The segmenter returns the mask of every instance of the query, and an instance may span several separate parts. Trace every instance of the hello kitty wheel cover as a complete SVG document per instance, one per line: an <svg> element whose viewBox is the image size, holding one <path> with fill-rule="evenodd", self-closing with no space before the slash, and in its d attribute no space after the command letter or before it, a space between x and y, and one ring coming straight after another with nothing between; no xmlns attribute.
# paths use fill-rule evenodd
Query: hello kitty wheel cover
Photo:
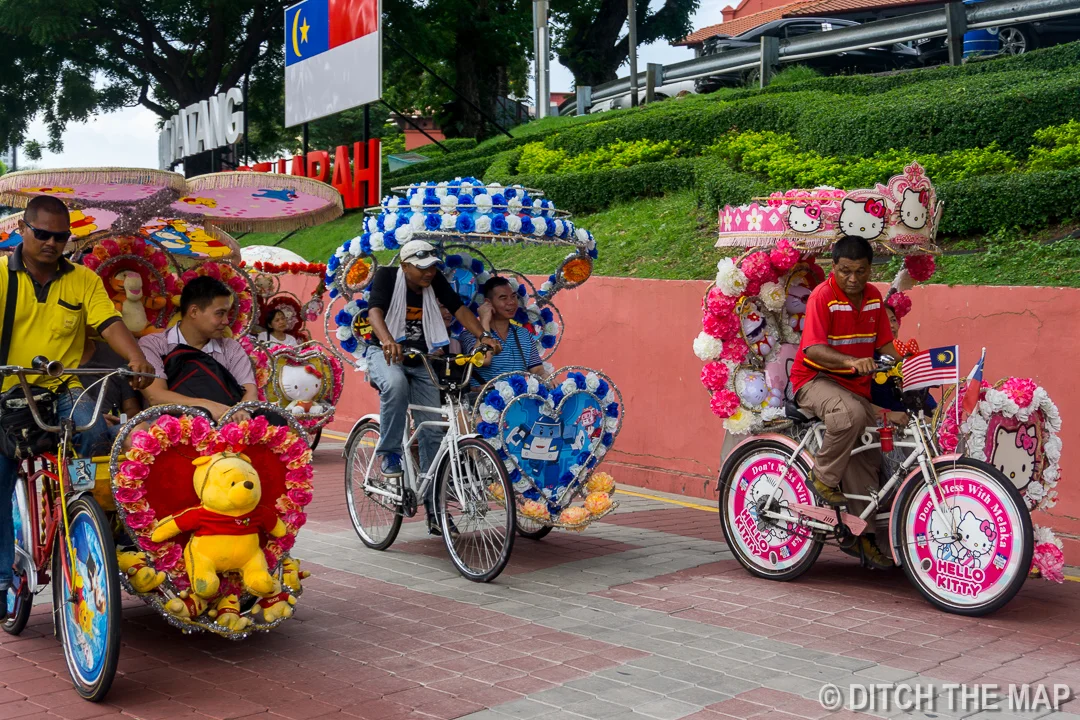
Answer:
<svg viewBox="0 0 1080 720"><path fill-rule="evenodd" d="M723 511L735 550L751 563L769 572L784 571L800 563L814 547L814 541L807 531L791 533L779 525L758 521L757 503L763 494L767 497L784 472L785 457L777 450L761 450L750 454L739 463L730 477L732 486L725 496ZM782 506L789 503L815 504L804 475L798 466L792 466L785 477L780 500Z"/></svg>
<svg viewBox="0 0 1080 720"><path fill-rule="evenodd" d="M941 532L937 526L945 521L936 518L929 489L921 485L915 492L904 519L903 536L904 558L916 579L932 594L955 606L981 606L993 601L997 595L1010 587L1017 574L1026 574L1029 568L1023 563L1024 545L1020 515L1021 510L1003 488L967 468L957 467L939 473L938 500L942 507L960 520L960 541L949 543L949 531Z"/></svg>

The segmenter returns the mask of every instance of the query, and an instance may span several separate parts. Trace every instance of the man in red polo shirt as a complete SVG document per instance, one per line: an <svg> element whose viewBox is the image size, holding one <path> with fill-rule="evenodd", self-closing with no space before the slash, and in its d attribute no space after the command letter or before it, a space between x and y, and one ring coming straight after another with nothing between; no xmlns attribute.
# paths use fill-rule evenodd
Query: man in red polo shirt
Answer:
<svg viewBox="0 0 1080 720"><path fill-rule="evenodd" d="M878 414L870 403L870 374L875 369L874 352L899 358L893 343L893 337L881 294L869 281L873 254L871 244L863 238L843 237L832 248L833 272L827 281L816 287L808 298L804 330L791 377L798 405L821 419L826 425L823 446L816 455L812 486L817 495L831 505L851 505L851 512L860 513L867 503L847 500L840 488L842 479L849 493L867 496L879 487L880 451L875 449L850 456L866 426L875 426ZM881 569L892 565L868 536L863 536L856 549L867 564ZM902 413L893 413L889 419L897 423L907 422Z"/></svg>

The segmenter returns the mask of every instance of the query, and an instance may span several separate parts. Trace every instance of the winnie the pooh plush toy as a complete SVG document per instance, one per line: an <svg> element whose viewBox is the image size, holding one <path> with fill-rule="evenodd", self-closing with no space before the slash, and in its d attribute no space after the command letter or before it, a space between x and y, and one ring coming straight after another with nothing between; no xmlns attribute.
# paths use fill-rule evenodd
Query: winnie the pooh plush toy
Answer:
<svg viewBox="0 0 1080 720"><path fill-rule="evenodd" d="M165 572L156 571L147 565L145 553L129 551L117 551L117 558L120 572L128 577L129 581L137 593L148 593L154 590L163 583L166 578Z"/></svg>
<svg viewBox="0 0 1080 720"><path fill-rule="evenodd" d="M239 571L246 590L252 594L265 597L280 592L280 586L270 574L260 542L260 532L280 538L286 534L285 526L272 507L259 507L261 488L259 476L245 455L228 451L194 459L195 471L192 484L202 504L160 521L153 530L152 541L160 542L185 532L192 534L184 552L184 558L193 594L210 600L218 594L220 582L218 574L231 571Z"/></svg>

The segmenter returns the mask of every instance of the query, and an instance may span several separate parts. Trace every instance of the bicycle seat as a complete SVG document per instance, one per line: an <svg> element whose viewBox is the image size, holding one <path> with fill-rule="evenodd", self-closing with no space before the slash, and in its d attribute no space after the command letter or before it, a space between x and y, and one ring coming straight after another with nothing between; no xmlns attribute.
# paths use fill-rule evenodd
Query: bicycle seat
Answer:
<svg viewBox="0 0 1080 720"><path fill-rule="evenodd" d="M789 401L785 405L785 416L789 419L797 423L809 423L818 420L810 411L802 409L793 402Z"/></svg>

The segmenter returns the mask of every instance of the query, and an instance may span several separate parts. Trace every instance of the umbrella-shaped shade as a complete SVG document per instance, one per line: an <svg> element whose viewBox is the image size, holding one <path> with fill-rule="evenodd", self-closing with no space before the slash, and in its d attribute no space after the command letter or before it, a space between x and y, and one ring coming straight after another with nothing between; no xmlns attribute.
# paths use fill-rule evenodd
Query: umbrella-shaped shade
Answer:
<svg viewBox="0 0 1080 720"><path fill-rule="evenodd" d="M341 194L331 186L309 178L261 173L219 173L197 177L189 181L187 194L171 205L171 211L182 214L198 214L216 226L227 230L246 232L286 232L323 223L335 219L343 214Z"/></svg>
<svg viewBox="0 0 1080 720"><path fill-rule="evenodd" d="M273 246L254 245L242 248L240 252L243 261L250 266L257 262L270 263L277 265L289 263L307 263L306 259L294 252L284 248Z"/></svg>

